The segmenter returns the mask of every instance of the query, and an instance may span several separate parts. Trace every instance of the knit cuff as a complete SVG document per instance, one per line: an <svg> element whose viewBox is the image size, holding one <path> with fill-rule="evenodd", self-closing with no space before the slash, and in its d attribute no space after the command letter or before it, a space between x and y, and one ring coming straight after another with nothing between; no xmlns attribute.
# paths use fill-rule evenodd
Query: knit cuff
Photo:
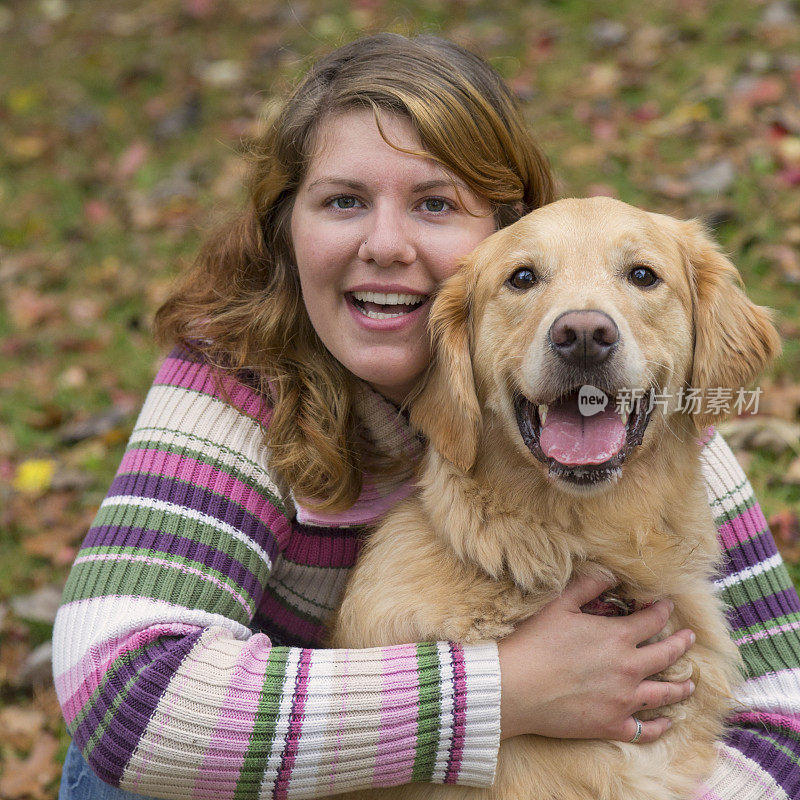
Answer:
<svg viewBox="0 0 800 800"><path fill-rule="evenodd" d="M493 642L460 646L463 653L465 696L462 714L457 711L454 717L452 747L452 769L443 782L479 787L489 787L493 783L500 740L500 668L497 644ZM455 697L460 695L459 681L457 677Z"/></svg>

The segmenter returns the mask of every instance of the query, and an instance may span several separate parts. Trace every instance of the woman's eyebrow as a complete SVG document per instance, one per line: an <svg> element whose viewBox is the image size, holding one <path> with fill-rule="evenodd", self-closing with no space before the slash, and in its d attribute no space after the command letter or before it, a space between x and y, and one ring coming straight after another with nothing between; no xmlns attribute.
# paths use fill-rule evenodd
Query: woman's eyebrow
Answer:
<svg viewBox="0 0 800 800"><path fill-rule="evenodd" d="M425 192L434 189L448 188L452 189L454 185L459 189L465 191L470 191L469 187L462 181L457 178L450 179L436 178L416 184L412 187L412 192L417 193ZM367 188L366 184L344 177L328 176L312 181L308 186L308 190L324 185L342 186L357 191L362 191Z"/></svg>

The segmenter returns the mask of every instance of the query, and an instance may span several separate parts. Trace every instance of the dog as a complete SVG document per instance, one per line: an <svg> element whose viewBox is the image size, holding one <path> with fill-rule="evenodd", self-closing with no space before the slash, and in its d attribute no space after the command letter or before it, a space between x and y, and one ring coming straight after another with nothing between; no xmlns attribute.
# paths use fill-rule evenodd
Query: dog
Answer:
<svg viewBox="0 0 800 800"><path fill-rule="evenodd" d="M394 509L368 540L350 577L334 623L331 645L361 648L440 639L465 643L502 639L521 621L557 597L575 574L613 576L620 601L641 604L668 597L675 603L664 636L685 627L696 632L696 644L659 678L695 681L696 691L685 701L638 715L644 718L673 715L674 725L652 744L519 736L501 742L494 784L488 789L424 783L346 794L348 798L515 800L690 800L711 771L741 664L711 583L720 554L700 468L698 435L726 415L724 406L689 409L680 403L686 389L746 388L781 350L770 309L754 305L742 292L740 275L698 223L650 213L609 198L563 199L535 211L483 241L438 292L430 312L433 358L423 388L411 407L411 422L428 440L415 494ZM581 407L592 396L597 409Z"/></svg>

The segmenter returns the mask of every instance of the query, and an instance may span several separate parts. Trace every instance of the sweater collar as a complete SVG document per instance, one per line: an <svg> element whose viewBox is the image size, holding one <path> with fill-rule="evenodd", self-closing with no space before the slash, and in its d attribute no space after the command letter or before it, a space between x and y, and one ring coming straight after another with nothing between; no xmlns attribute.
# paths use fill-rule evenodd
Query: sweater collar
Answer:
<svg viewBox="0 0 800 800"><path fill-rule="evenodd" d="M376 450L389 456L402 458L403 464L401 469L388 475L365 474L360 496L351 507L343 511L319 511L307 508L294 497L298 522L312 526L337 527L349 527L375 524L392 506L412 493L414 489L414 473L423 449L422 439L413 432L406 414L365 383L359 382L355 390L354 403L356 413L361 423L361 433L367 441L375 446Z"/></svg>

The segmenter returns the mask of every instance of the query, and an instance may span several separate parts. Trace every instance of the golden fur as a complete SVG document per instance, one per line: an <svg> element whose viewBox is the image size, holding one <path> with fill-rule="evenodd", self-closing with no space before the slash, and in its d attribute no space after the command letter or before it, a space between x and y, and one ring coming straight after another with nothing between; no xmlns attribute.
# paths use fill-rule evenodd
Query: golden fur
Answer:
<svg viewBox="0 0 800 800"><path fill-rule="evenodd" d="M333 634L333 646L365 647L417 641L450 640L466 643L505 637L515 625L561 592L575 572L612 573L622 586L621 595L643 601L669 597L675 605L666 633L688 627L698 636L694 647L661 677L679 681L691 676L698 688L688 700L641 716L673 715L674 725L657 742L646 744L518 736L501 742L494 786L484 789L416 783L401 787L348 794L347 798L460 798L471 800L689 800L710 770L738 674L739 657L710 584L719 553L699 462L698 430L715 418L655 410L641 445L632 451L618 480L591 491L556 483L523 443L511 403L515 390L531 398L558 395L557 366L543 340L553 320L565 310L593 308L609 314L620 328L620 346L612 365L624 386L658 386L676 393L679 386L746 388L781 347L767 309L753 305L737 285L738 273L695 222L682 222L605 199L561 201L538 210L486 240L443 287L430 314L436 355L429 380L412 410L412 419L431 439L416 495L391 512L369 541L349 581ZM519 265L533 265L541 279L535 290L513 291L504 282ZM649 264L664 281L657 291L640 289L625 279L636 264Z"/></svg>

